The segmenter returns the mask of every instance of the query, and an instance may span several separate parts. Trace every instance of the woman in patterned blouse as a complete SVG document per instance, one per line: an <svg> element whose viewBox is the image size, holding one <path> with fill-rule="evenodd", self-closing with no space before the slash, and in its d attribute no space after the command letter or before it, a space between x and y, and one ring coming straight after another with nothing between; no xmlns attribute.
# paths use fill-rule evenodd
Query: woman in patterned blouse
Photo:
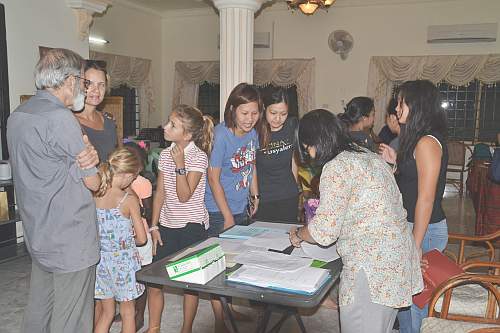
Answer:
<svg viewBox="0 0 500 333"><path fill-rule="evenodd" d="M321 200L315 216L306 227L293 228L290 233L290 241L297 248L302 241L327 245L337 242L337 249L344 265L340 280L340 294L339 299L341 328L343 333L381 332L391 332L398 308L412 304L412 295L421 291L423 287L419 258L416 252L415 243L406 219L406 212L403 207L401 195L390 168L381 157L355 144L335 115L326 110L319 109L310 112L304 116L300 122L298 132L298 148L303 158L308 158L323 167L320 183Z"/></svg>

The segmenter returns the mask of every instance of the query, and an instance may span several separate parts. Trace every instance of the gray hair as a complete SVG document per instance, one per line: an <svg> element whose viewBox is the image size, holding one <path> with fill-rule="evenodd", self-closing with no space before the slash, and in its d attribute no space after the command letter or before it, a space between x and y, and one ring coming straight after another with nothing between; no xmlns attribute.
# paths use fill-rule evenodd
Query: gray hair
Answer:
<svg viewBox="0 0 500 333"><path fill-rule="evenodd" d="M81 75L81 71L84 64L84 59L79 55L71 50L59 48L60 49L50 49L42 56L36 65L34 73L36 89L41 89L52 88L56 89L61 87L68 76L73 75L77 76Z"/></svg>

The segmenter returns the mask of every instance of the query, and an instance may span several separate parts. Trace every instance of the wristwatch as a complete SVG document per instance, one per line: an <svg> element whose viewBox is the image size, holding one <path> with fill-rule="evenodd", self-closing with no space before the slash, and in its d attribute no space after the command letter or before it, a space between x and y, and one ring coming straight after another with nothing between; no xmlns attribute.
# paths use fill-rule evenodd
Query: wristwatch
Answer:
<svg viewBox="0 0 500 333"><path fill-rule="evenodd" d="M176 168L175 171L176 174L181 175L186 175L187 173L186 168Z"/></svg>

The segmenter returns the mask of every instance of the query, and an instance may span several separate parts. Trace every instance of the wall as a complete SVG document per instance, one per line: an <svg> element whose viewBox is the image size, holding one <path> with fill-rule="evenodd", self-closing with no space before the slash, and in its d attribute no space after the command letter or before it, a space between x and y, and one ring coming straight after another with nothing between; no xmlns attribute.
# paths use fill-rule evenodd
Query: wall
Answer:
<svg viewBox="0 0 500 333"><path fill-rule="evenodd" d="M68 7L64 0L3 0L2 2L5 6L9 80L9 93L11 112L19 105L19 96L25 94L34 94L35 90L33 72L35 65L39 58L38 46L69 48L84 57L88 57L88 41L82 41L78 39L76 19L72 9Z"/></svg>
<svg viewBox="0 0 500 333"><path fill-rule="evenodd" d="M164 91L162 102L167 111L162 115L162 121L166 120L172 106L172 97L175 67L175 61L207 61L219 60L219 51L217 45L219 30L219 17L214 13L207 15L191 15L187 13L180 15L173 13L162 21L162 35L163 75L162 75Z"/></svg>
<svg viewBox="0 0 500 333"><path fill-rule="evenodd" d="M477 54L500 53L500 38L494 43L454 44L431 45L426 43L427 25L448 24L487 23L499 21L500 1L494 0L456 0L412 1L372 0L370 1L353 1L354 5L349 5L349 1L339 2L327 12L321 11L310 17L285 10L276 10L277 4L262 11L255 21L255 31L274 31L274 42L273 49L267 52L257 51L254 58L270 57L279 58L316 58L315 83L316 87L315 100L317 107L329 108L335 112L341 112L343 100L346 104L353 96L366 94L369 61L371 56L396 55L461 54ZM163 20L163 76L165 93L164 104L168 108L171 102L175 60L217 60L219 56L217 46L218 18L215 14L192 17L181 17L172 13ZM328 35L337 28L349 31L354 38L354 48L347 60L343 61L329 49L327 43Z"/></svg>
<svg viewBox="0 0 500 333"><path fill-rule="evenodd" d="M162 90L161 63L162 40L161 37L161 20L160 16L151 12L147 12L123 5L115 1L108 9L104 15L95 18L91 30L91 34L105 39L111 42L102 46L91 44L90 48L95 51L135 57L140 57L152 60L153 84L156 111L152 116L149 123L154 126L160 123L164 108L161 103Z"/></svg>

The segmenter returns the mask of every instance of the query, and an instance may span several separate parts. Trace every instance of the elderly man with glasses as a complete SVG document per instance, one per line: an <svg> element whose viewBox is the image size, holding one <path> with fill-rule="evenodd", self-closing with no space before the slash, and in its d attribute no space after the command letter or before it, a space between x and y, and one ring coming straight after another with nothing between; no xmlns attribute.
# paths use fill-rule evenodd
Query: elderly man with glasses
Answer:
<svg viewBox="0 0 500 333"><path fill-rule="evenodd" d="M74 332L91 333L93 324L93 304L95 273L95 266L99 258L99 246L95 206L91 191L97 190L100 184L96 166L99 161L97 152L82 133L78 122L71 111L83 109L85 96L85 82L82 78L83 59L77 53L64 49L52 49L42 56L35 68L36 95L18 107L8 120L7 133L8 145L18 206L23 225L24 239L32 260L31 284L28 303L25 312L22 331L31 333L42 332Z"/></svg>

